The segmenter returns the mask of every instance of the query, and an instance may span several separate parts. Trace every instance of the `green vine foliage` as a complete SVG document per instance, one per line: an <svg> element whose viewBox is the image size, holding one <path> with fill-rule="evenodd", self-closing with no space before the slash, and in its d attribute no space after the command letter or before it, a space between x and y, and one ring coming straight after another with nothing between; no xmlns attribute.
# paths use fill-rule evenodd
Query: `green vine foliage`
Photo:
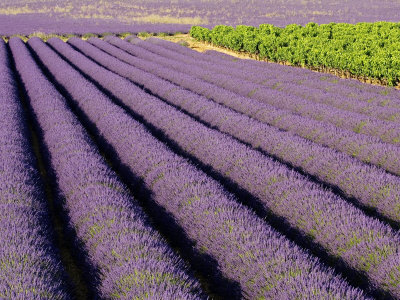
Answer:
<svg viewBox="0 0 400 300"><path fill-rule="evenodd" d="M225 47L235 51L242 51L254 54L263 59L267 59L278 62L287 61L294 65L332 68L350 72L352 74L382 80L392 86L398 84L400 80L400 23L382 22L360 23L355 24L339 23L322 24L310 23L304 26L293 24L287 25L284 29L270 24L262 24L258 27L240 25L235 28L230 26L220 25L216 26L212 29L196 26L191 27L190 35L197 40L211 43L215 45Z"/></svg>

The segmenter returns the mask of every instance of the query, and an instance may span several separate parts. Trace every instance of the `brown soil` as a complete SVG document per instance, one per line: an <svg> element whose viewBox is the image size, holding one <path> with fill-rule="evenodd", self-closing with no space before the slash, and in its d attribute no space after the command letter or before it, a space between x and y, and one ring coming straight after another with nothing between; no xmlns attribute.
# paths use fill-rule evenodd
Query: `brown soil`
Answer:
<svg viewBox="0 0 400 300"><path fill-rule="evenodd" d="M156 36L159 38L177 43L184 43L190 48L199 52L204 52L208 50L213 50L217 51L242 59L246 59L259 60L271 63L278 63L284 65L292 66L289 62L285 61L278 62L274 62L267 59L261 59L256 55L243 52L238 52L221 47L215 46L211 44L197 41L188 34L179 34L171 36ZM375 85L384 86L389 86L385 80L381 80L364 76L359 76L343 70L325 67L323 66L319 67L305 66L306 67L298 66L293 66L311 70L317 72L322 73L326 73L334 75L340 78L351 79L355 79L361 82ZM400 89L400 83L394 88Z"/></svg>

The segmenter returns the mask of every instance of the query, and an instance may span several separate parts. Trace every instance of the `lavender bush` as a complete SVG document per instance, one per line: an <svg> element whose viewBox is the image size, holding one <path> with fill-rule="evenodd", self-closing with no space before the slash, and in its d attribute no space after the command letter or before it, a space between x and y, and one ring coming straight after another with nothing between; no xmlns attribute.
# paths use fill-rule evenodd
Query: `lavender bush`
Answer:
<svg viewBox="0 0 400 300"><path fill-rule="evenodd" d="M98 293L102 298L111 298L115 299L136 297L168 299L175 297L187 299L196 299L199 286L197 282L187 274L183 263L152 228L142 210L106 163L75 116L69 109L65 99L45 77L30 55L26 47L19 38L12 38L10 42L18 71L26 87L34 113L43 131L44 140L51 156L51 163L55 171L58 186L65 201L65 206L77 235L89 255L88 260L94 270L99 272ZM29 44L38 43L33 38ZM97 273L92 274L96 279Z"/></svg>
<svg viewBox="0 0 400 300"><path fill-rule="evenodd" d="M225 176L260 200L264 207L287 220L289 224L313 239L333 255L340 257L355 269L366 273L374 285L395 295L399 295L399 287L391 278L397 278L398 267L400 263L399 252L399 236L388 225L366 216L363 212L332 193L309 181L304 177L256 151L217 131L210 129L176 109L148 94L125 79L99 66L84 56L69 48L64 43L51 40L51 44L75 65L119 99L133 111L142 117L150 124L161 131L184 150L205 164L211 166L213 170ZM118 64L119 69L123 67L118 61L88 43L72 39L71 43L81 51L95 60L105 64ZM165 91L165 86L153 83L160 92Z"/></svg>
<svg viewBox="0 0 400 300"><path fill-rule="evenodd" d="M64 270L62 266L58 252L53 243L53 233L50 229L51 223L42 185L28 136L28 130L13 74L9 66L10 62L5 42L0 41L0 177L0 242L1 246L0 257L0 299L70 299Z"/></svg>
<svg viewBox="0 0 400 300"><path fill-rule="evenodd" d="M139 123L133 119L121 108L113 103L92 84L39 40L35 39L28 42L55 78L68 92L83 112L96 126L100 133L114 148L123 164L129 166L133 173L140 177L150 191L155 202L165 209L183 229L190 239L194 241L197 249L215 259L223 275L235 281L239 282L246 298L264 297L277 299L298 297L303 298L323 298L332 296L349 299L357 299L363 297L360 291L349 287L344 281L335 276L315 259L278 234L250 211L239 204L214 181L158 141ZM59 40L53 38L49 43L64 55L67 56L84 69L94 69L101 77L110 75L101 67L93 68L95 64ZM152 99L135 92L132 96L140 103ZM133 85L126 81L126 92L130 92ZM115 82L120 87L119 80ZM173 121L179 123L179 118Z"/></svg>

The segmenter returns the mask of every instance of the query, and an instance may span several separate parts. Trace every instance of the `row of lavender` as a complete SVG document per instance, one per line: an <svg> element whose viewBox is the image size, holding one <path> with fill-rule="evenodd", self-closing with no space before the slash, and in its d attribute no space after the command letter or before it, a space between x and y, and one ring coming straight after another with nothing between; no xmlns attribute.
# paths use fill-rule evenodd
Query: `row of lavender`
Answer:
<svg viewBox="0 0 400 300"><path fill-rule="evenodd" d="M317 97L312 95L306 94L305 91L309 91L310 89L325 101L340 101L334 98L357 100L362 101L357 105L367 105L390 106L394 108L398 108L399 91L392 87L385 87L362 83L357 80L340 80L337 76L329 74L322 74L319 72L314 72L307 69L291 68L277 64L267 64L252 60L240 60L230 55L213 50L207 50L203 59L213 62L217 60L227 60L230 66L240 66L248 70L256 68L257 72L261 68L261 72L262 76L257 79L252 77L253 82L263 84L283 90L287 87L294 93L305 97L311 97L316 101L320 101ZM339 102L349 109L357 104L353 103L349 104L344 101ZM159 45L160 40L156 39L148 40ZM190 54L185 50L179 49L181 54ZM175 46L167 45L169 49L176 50ZM305 90L293 89L296 87L301 87ZM326 99L328 97L335 99Z"/></svg>
<svg viewBox="0 0 400 300"><path fill-rule="evenodd" d="M301 85L293 87L292 83L287 84L290 88L285 87L285 84L277 80L271 82L267 79L273 78L276 75L267 68L256 68L253 66L245 68L240 66L228 63L219 63L212 61L198 60L199 53L190 55L197 58L195 61L191 60L190 64L214 71L219 74L210 79L210 76L201 76L201 78L217 85L228 89L242 96L247 97L299 114L308 118L319 120L329 123L341 128L379 138L381 141L397 145L400 143L399 105L399 99L392 99L396 107L381 107L381 102L375 103L373 102L362 105L357 99L352 100L347 97L341 98L327 96L319 97L318 93L313 97L309 99L294 95L289 92L283 92L287 89L290 91L301 89ZM162 55L166 55L170 58L178 59L177 54L173 51L165 51L163 48ZM161 51L155 48L151 43L144 43L140 45L151 51ZM348 106L353 103L354 108L349 110L342 109L343 105ZM150 41L165 44L155 38ZM369 112L372 116L364 115ZM265 76L268 81L265 83ZM264 80L260 82L260 77ZM330 106L334 102L335 106Z"/></svg>
<svg viewBox="0 0 400 300"><path fill-rule="evenodd" d="M215 130L210 129L171 106L137 88L124 78L104 69L59 41L50 39L50 44L73 64L120 100L131 110L160 131L183 150L204 164L212 167L213 171L230 180L256 197L266 209L283 218L292 226L312 238L330 254L340 257L354 269L366 273L375 286L398 296L398 285L393 283L392 277L397 278L399 245L399 236L388 226L369 217L339 197L311 182L302 176L241 143ZM71 39L70 43L96 61L117 72L128 73L132 66L127 65L99 50L89 44L78 39ZM150 83L159 94L172 92L158 81ZM139 75L132 72L132 78Z"/></svg>
<svg viewBox="0 0 400 300"><path fill-rule="evenodd" d="M9 58L5 43L0 40L0 180L0 242L1 246L0 257L0 298L5 299L37 298L68 299L68 291L65 273L62 267L60 258L52 242L51 222L45 199L43 187L40 182L40 177L29 141L28 130L25 122L22 105L19 100L17 87L9 63Z"/></svg>
<svg viewBox="0 0 400 300"><path fill-rule="evenodd" d="M112 59L101 61L109 68L123 76L146 88L156 95L181 108L205 122L232 136L261 149L297 167L302 168L305 172L316 176L321 180L339 188L350 197L354 197L367 206L375 208L383 215L395 221L400 223L399 204L397 200L400 196L400 181L398 177L389 174L378 168L367 165L349 156L311 142L297 136L290 132L285 132L233 111L206 98L182 89L186 88L200 94L204 92L218 91L218 88L181 72L176 72L169 68L162 67L161 64L180 66L179 62L170 62L166 59L150 53L142 48L133 45L111 36L107 41L137 56L135 57L99 39L89 39L89 42L121 60L130 63L132 68L121 62L117 64L111 64ZM248 111L254 111L259 109L258 103L246 102L244 98L241 102L234 102L240 107ZM235 96L220 90L219 97L212 97L225 104ZM400 155L400 149L393 147L394 154ZM164 86L164 91L160 91L159 86ZM137 57L146 57L148 60L144 60ZM187 65L181 65L182 69L187 68ZM378 149L383 147L383 145L377 145ZM144 70L157 75L151 75ZM391 193L384 193L389 189ZM73 39L71 43L79 40ZM170 81L162 80L161 77Z"/></svg>
<svg viewBox="0 0 400 300"><path fill-rule="evenodd" d="M249 3L226 0L213 1L163 0L154 1L142 0L123 0L110 2L87 0L83 1L71 0L67 2L59 0L29 0L3 0L0 4L0 8L3 13L8 12L12 15L3 15L1 19L12 16L20 17L18 19L2 24L3 30L35 30L34 25L39 24L46 29L53 29L67 31L71 31L76 28L82 31L89 26L100 29L113 24L121 26L127 26L138 18L149 22L153 21L168 22L174 17L178 22L187 20L195 22L199 20L212 26L220 24L234 25L243 24L256 26L260 24L269 23L278 26L285 26L292 23L304 25L310 21L322 24L333 22L344 22L348 23L384 21L398 22L398 13L400 5L396 0L387 0L379 2L371 0L354 0L350 2L345 0L331 1L297 1L271 0L267 2L263 0L253 0ZM25 16L34 16L24 22ZM26 13L31 10L32 14Z"/></svg>
<svg viewBox="0 0 400 300"><path fill-rule="evenodd" d="M150 134L145 127L134 119L99 90L39 39L30 39L29 44L55 79L70 95L74 104L96 127L100 136L112 146L122 163L141 179L155 202L173 216L175 222L181 227L198 250L211 256L218 264L220 270L224 276L239 283L245 297L288 298L298 297L302 298L319 297L326 298L332 295L336 297L352 299L363 298L359 290L351 288L341 279L320 264L317 259L311 257L297 246L281 236L249 210L238 203L232 195L226 193L219 184L197 169L186 160L178 156ZM52 39L49 44L71 60L74 65L93 72L97 78L108 82L107 87L117 78L101 68L60 40ZM119 91L125 91L135 99L145 101L151 99L138 88L122 79L115 81ZM174 123L178 124L181 119L175 119Z"/></svg>
<svg viewBox="0 0 400 300"><path fill-rule="evenodd" d="M112 33L116 34L126 32L131 32L136 34L141 32L154 33L165 33L172 34L177 32L186 33L190 31L191 24L164 24L160 23L156 24L151 23L131 24L123 23L115 20L105 19L79 18L81 19L51 16L47 14L44 18L43 14L27 13L21 14L0 14L0 35L9 37L15 35L30 35L39 32L44 34L67 35L69 34L82 35L89 33L100 35L106 33Z"/></svg>

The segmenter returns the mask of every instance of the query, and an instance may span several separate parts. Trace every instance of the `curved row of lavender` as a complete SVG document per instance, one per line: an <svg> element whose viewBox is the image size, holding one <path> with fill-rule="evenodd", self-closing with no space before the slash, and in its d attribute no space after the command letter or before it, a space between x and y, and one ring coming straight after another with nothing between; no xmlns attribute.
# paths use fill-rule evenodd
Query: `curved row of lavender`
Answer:
<svg viewBox="0 0 400 300"><path fill-rule="evenodd" d="M278 299L291 298L327 298L331 296L347 299L358 299L363 297L359 290L349 287L345 282L303 251L297 246L281 236L249 210L241 205L216 182L177 155L150 134L144 126L136 121L121 108L114 103L68 64L41 42L37 40L30 40L30 44L58 82L64 86L79 107L96 126L101 134L114 148L123 164L129 167L132 172L141 178L155 201L170 214L187 235L190 240L194 241L197 249L215 259L222 274L228 278L240 283L244 296L251 299L261 297ZM66 56L80 60L80 67L89 68L94 64L60 40L52 39L48 42ZM108 76L103 72L99 72L101 76Z"/></svg>
<svg viewBox="0 0 400 300"><path fill-rule="evenodd" d="M52 242L54 237L50 229L51 223L43 189L31 146L29 142L27 125L25 124L23 108L19 98L13 74L9 66L10 60L5 43L1 39L0 44L0 198L0 299L42 299L46 298L57 299L70 299L66 280L66 276L62 266L59 254Z"/></svg>
<svg viewBox="0 0 400 300"><path fill-rule="evenodd" d="M132 24L123 23L112 19L86 18L77 19L75 18L57 17L46 14L45 17L41 14L29 13L11 14L10 15L0 14L0 35L6 36L19 35L29 35L38 32L46 34L70 34L83 35L88 33L97 34L112 33L116 34L120 33L129 32L135 34L142 32L159 33L166 33L170 34L178 32L186 33L190 31L191 25L187 24L156 24L152 23Z"/></svg>
<svg viewBox="0 0 400 300"><path fill-rule="evenodd" d="M4 12L16 13L21 12L32 12L32 14L22 13L16 15L23 24L9 23L4 24L4 30L12 30L15 24L20 28L26 30L32 30L32 25L36 24L35 20L29 19L30 22L23 22L26 15L34 15L45 28L55 28L59 30L68 31L82 24L81 31L88 26L100 28L106 27L109 21L126 26L132 26L131 23L138 17L146 22L146 17L150 16L153 22L160 18L159 22L170 22L169 18L190 18L195 20L199 19L210 26L214 26L219 24L234 25L243 24L257 26L264 23L271 23L277 26L285 26L292 23L304 25L309 22L323 23L336 22L348 22L352 23L363 22L388 21L398 22L399 2L395 0L376 1L372 0L355 0L351 1L341 0L334 1L324 0L315 1L283 0L253 0L249 2L245 1L220 0L216 1L202 0L197 1L187 0L160 0L156 1L142 0L97 1L93 0L2 0L0 4L0 9ZM0 20L8 15L2 15ZM62 20L67 19L68 23Z"/></svg>
<svg viewBox="0 0 400 300"><path fill-rule="evenodd" d="M153 126L162 132L182 149L199 160L255 196L266 209L287 220L290 225L312 238L331 254L342 258L352 268L366 273L374 285L395 295L400 296L400 286L392 281L392 277L399 278L398 269L400 265L400 237L388 225L366 216L363 212L332 193L309 181L301 175L224 134L209 128L162 101L148 94L125 79L99 66L84 56L73 52L61 42L49 42L83 72L89 76ZM115 64L122 67L117 60L90 44L76 39L71 39L71 43L81 51L93 59L102 63ZM160 92L165 91L165 86L156 85Z"/></svg>
<svg viewBox="0 0 400 300"><path fill-rule="evenodd" d="M187 274L184 263L177 257L166 243L152 227L137 203L129 194L117 177L110 169L93 144L84 129L69 108L64 98L44 76L20 38L12 38L9 43L13 53L17 69L26 88L33 111L43 131L44 140L51 156L51 163L54 168L58 186L62 194L71 224L89 257L88 261L95 273L91 274L94 278L99 275L99 281L95 287L101 297L109 299L150 297L168 299L175 297L187 299L196 299L199 284ZM34 40L30 44L36 44Z"/></svg>
<svg viewBox="0 0 400 300"><path fill-rule="evenodd" d="M267 63L259 61L247 59L241 59L213 50L206 51L204 55L175 43L156 38L149 38L147 41L164 47L184 55L203 61L225 65L229 68L238 69L245 71L245 76L240 72L235 74L255 83L261 84L265 84L271 87L278 84L280 88L285 88L286 83L296 84L300 87L306 87L325 92L332 96L344 96L351 99L356 99L377 106L386 106L394 108L399 108L399 102L400 92L393 88L388 87L384 87L362 83L356 80L344 80L330 74L325 74L305 69L285 66L274 63ZM223 55L226 59L220 59Z"/></svg>
<svg viewBox="0 0 400 300"><path fill-rule="evenodd" d="M394 174L400 174L400 148L396 146L383 143L374 138L338 128L333 125L322 122L309 119L284 110L278 109L272 106L264 104L250 98L246 98L197 78L196 75L205 76L214 76L211 73L200 68L163 57L157 55L140 47L124 42L117 38L111 37L104 39L112 44L137 57L135 58L123 54L115 49L112 49L119 58L129 63L135 63L142 68L149 65L148 61L143 64L139 57L158 64L157 68L152 67L151 69L158 72L159 77L162 72L162 76L168 80L219 103L247 116L272 126L288 131L319 144L326 146L357 158L361 161L381 167ZM104 51L112 48L106 47L104 43L98 43L98 47L102 46ZM163 73L161 66L165 66L164 71ZM179 73L174 72L173 70L179 71Z"/></svg>
<svg viewBox="0 0 400 300"><path fill-rule="evenodd" d="M392 122L372 118L365 115L343 110L324 104L316 103L304 98L288 94L261 84L257 84L248 80L248 76L257 76L259 79L259 75L253 71L246 72L241 68L229 68L213 63L208 63L198 60L190 64L221 73L218 76L201 78L209 82L230 90L242 96L251 98L274 106L282 109L286 109L290 111L312 119L327 122L341 128L379 138L381 141L397 145L400 144L400 125ZM170 58L178 59L175 52L166 50L154 49L154 45L150 43L140 41L139 45L144 48L157 53L161 51ZM138 39L129 39L134 43L138 42Z"/></svg>
<svg viewBox="0 0 400 300"><path fill-rule="evenodd" d="M253 82L263 84L272 87L278 88L283 91L287 91L303 97L312 99L314 101L319 101L319 97L324 98L324 101L328 101L332 103L339 101L343 104L343 109L363 112L362 106L367 114L374 114L373 108L390 108L398 110L400 106L399 99L400 93L395 88L363 83L357 80L349 79L339 79L338 76L316 72L305 69L292 68L273 63L268 63L252 60L243 60L221 52L213 50L208 50L204 53L206 57L214 57L211 61L216 62L222 59L230 61L230 65L239 66L243 69L248 71L252 70L262 74L257 79L253 76L247 79ZM176 51L176 49L167 44L158 42L161 40L153 38L148 40L153 43L165 46ZM338 99L350 100L351 103L342 102ZM385 116L390 120L394 117L389 116ZM183 52L191 56L190 52ZM389 112L382 111L383 115ZM312 90L313 94L309 95ZM380 116L385 119L384 115ZM397 114L394 118L396 120Z"/></svg>
<svg viewBox="0 0 400 300"><path fill-rule="evenodd" d="M357 160L349 156L308 141L289 132L284 132L276 128L259 122L244 115L237 113L206 98L182 89L181 87L197 85L195 79L182 73L175 72L156 63L139 59L97 38L92 38L87 41L116 58L104 58L100 63L106 66L112 71L129 79L170 103L188 112L203 121L225 133L229 134L242 141L251 145L255 148L259 148L295 166L303 169L306 173L316 176L321 180L338 187L350 197L354 197L364 205L376 208L380 214L400 223L400 178L386 173L381 169L361 163ZM129 49L132 45L115 38L115 44L124 45ZM81 39L70 39L70 44L77 45L82 44ZM206 90L209 86L198 84L199 88ZM114 59L122 60L119 65ZM171 82L166 81L160 78L168 78ZM159 86L163 86L163 92L160 91ZM125 65L122 61L129 63Z"/></svg>

